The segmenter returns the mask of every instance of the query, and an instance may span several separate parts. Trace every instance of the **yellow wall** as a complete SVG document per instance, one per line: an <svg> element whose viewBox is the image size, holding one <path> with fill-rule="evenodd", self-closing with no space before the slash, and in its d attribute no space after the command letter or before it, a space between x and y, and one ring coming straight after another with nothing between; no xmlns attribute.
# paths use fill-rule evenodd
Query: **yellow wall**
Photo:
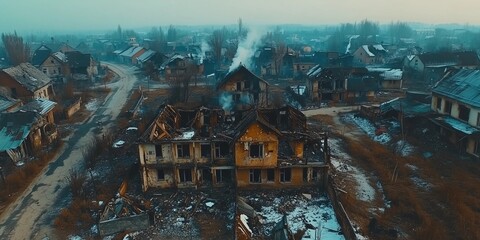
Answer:
<svg viewBox="0 0 480 240"><path fill-rule="evenodd" d="M245 166L268 167L274 167L277 165L278 149L278 140L277 136L274 132L267 130L263 128L257 123L251 125L235 144L235 160L236 166ZM263 143L264 147L264 158L251 158L249 152L249 143Z"/></svg>

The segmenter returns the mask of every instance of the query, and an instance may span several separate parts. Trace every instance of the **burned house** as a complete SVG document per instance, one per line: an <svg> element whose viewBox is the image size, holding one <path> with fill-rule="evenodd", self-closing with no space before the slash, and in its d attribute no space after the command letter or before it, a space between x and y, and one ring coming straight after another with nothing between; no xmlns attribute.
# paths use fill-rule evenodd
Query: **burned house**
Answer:
<svg viewBox="0 0 480 240"><path fill-rule="evenodd" d="M326 135L309 133L306 128L306 118L302 113L291 107L285 107L278 109L253 109L238 111L233 115L226 115L223 109L211 109L202 107L197 109L181 109L168 105L162 108L159 114L140 139L139 144L139 154L142 176L142 184L144 191L153 188L217 187L235 184L239 187L258 186L271 187L294 186L318 184L323 184L326 179L328 156Z"/></svg>
<svg viewBox="0 0 480 240"><path fill-rule="evenodd" d="M451 142L455 144L461 149L475 156L480 156L480 70L470 70L464 69L456 72L452 72L439 82L432 90L432 96L431 109L438 114L430 119L440 127L441 133L445 134Z"/></svg>
<svg viewBox="0 0 480 240"><path fill-rule="evenodd" d="M352 103L372 100L379 88L379 84L378 79L371 75L366 68L356 67L349 67L345 68L341 67L327 68L323 68L319 65L317 65L308 72L307 84L308 94L311 100L316 101L327 101Z"/></svg>
<svg viewBox="0 0 480 240"><path fill-rule="evenodd" d="M268 106L268 89L269 85L268 82L260 78L254 74L243 65L240 65L229 72L222 80L218 82L216 88L220 93L220 103L224 109L229 111L239 109L244 109L252 105L255 105L260 107L264 107Z"/></svg>
<svg viewBox="0 0 480 240"><path fill-rule="evenodd" d="M220 186L233 182L234 168L229 143L230 138L217 129L224 119L223 110L202 108L193 110L187 109L177 109L172 106L168 105L162 108L159 114L140 139L139 148L140 163L142 167L142 186L145 191L151 188L177 188L213 185Z"/></svg>
<svg viewBox="0 0 480 240"><path fill-rule="evenodd" d="M53 97L54 92L52 87L51 80L47 75L39 70L29 63L23 63L12 68L3 69L0 73L0 87L3 87L9 93L11 97L23 100L24 101L32 99L40 98L44 98L48 99Z"/></svg>
<svg viewBox="0 0 480 240"><path fill-rule="evenodd" d="M166 61L162 65L159 70L162 71L165 77L165 80L172 83L185 81L188 82L193 78L199 76L203 74L203 64L191 57L187 56L179 55L178 54L171 57Z"/></svg>

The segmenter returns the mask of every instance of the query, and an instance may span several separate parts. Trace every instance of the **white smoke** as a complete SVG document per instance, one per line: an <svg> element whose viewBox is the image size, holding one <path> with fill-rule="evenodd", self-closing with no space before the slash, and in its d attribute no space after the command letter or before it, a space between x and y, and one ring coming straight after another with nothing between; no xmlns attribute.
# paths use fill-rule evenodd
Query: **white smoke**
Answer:
<svg viewBox="0 0 480 240"><path fill-rule="evenodd" d="M222 92L219 98L219 102L222 107L223 110L226 111L230 111L232 109L233 105L233 98L232 94L231 94L227 92Z"/></svg>
<svg viewBox="0 0 480 240"><path fill-rule="evenodd" d="M200 49L201 51L200 56L202 60L205 59L206 55L206 52L211 50L211 48L209 44L204 40L201 42Z"/></svg>
<svg viewBox="0 0 480 240"><path fill-rule="evenodd" d="M236 68L242 63L246 68L251 69L252 67L252 59L256 51L261 44L261 40L263 36L265 31L261 31L260 29L255 28L249 30L245 39L239 42L238 46L237 51L233 60L232 64L229 69L229 72Z"/></svg>

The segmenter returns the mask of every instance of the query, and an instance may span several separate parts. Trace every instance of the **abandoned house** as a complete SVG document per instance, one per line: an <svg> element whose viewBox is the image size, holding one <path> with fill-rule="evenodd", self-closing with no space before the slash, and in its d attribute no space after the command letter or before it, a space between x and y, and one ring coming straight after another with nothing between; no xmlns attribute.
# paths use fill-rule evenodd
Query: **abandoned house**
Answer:
<svg viewBox="0 0 480 240"><path fill-rule="evenodd" d="M119 56L122 63L136 65L138 60L136 59L139 57L147 50L142 47L136 46L131 46L131 47L120 53Z"/></svg>
<svg viewBox="0 0 480 240"><path fill-rule="evenodd" d="M3 112L13 112L17 110L21 105L22 107L22 101L17 99L14 99L10 97L4 95L0 93L0 113Z"/></svg>
<svg viewBox="0 0 480 240"><path fill-rule="evenodd" d="M68 67L66 59L65 54L61 52L52 52L47 46L43 45L34 52L32 59L32 65L36 67L52 79L59 80L63 81L64 76L68 75Z"/></svg>
<svg viewBox="0 0 480 240"><path fill-rule="evenodd" d="M78 80L89 80L93 78L98 75L98 70L97 63L90 54L82 53L78 51L71 51L65 53L67 63L68 67L68 71L72 78Z"/></svg>
<svg viewBox="0 0 480 240"><path fill-rule="evenodd" d="M40 148L42 144L42 128L44 125L42 117L37 112L30 112L19 111L11 113L0 113L0 153L6 153L12 160L15 164L19 164L28 156L32 154L35 150Z"/></svg>
<svg viewBox="0 0 480 240"><path fill-rule="evenodd" d="M385 57L386 59L388 53L386 49L380 44L377 44L373 45L363 45L358 48L353 54L355 62L360 64L367 65L381 64L385 63Z"/></svg>
<svg viewBox="0 0 480 240"><path fill-rule="evenodd" d="M160 69L163 73L165 77L166 81L173 83L176 82L189 82L193 78L195 78L203 74L203 64L198 61L192 57L180 55L176 54L170 58L170 59L163 63Z"/></svg>
<svg viewBox="0 0 480 240"><path fill-rule="evenodd" d="M387 90L401 89L403 85L403 72L401 69L387 68L370 68L369 66L368 71L371 73L379 79L379 83L381 88Z"/></svg>
<svg viewBox="0 0 480 240"><path fill-rule="evenodd" d="M431 109L438 114L430 119L440 127L440 131L446 135L451 142L457 145L460 149L476 156L480 156L480 70L473 70L463 69L451 73L441 80L432 90L432 96Z"/></svg>
<svg viewBox="0 0 480 240"><path fill-rule="evenodd" d="M41 98L49 99L53 97L54 94L50 78L46 74L39 70L29 63L23 63L12 68L3 69L0 73L0 87L5 88L5 91L9 93L10 97L20 99L24 101L27 101L32 99Z"/></svg>
<svg viewBox="0 0 480 240"><path fill-rule="evenodd" d="M426 91L430 91L433 86L444 76L446 71L450 69L457 69L461 68L472 69L478 69L480 66L480 61L476 52L470 51L466 51L464 52L443 52L425 53L416 55L408 56L404 59L404 69L410 72L413 76L407 86L411 90Z"/></svg>
<svg viewBox="0 0 480 240"><path fill-rule="evenodd" d="M251 109L236 112L232 115L228 115L223 109L211 109L203 107L196 109L179 109L169 105L163 107L154 121L147 129L139 141L139 154L142 176L143 191L153 188L173 188L219 186L235 184L239 187L255 186L260 187L282 187L308 185L325 183L328 170L328 147L326 135L309 132L306 128L306 118L301 112L289 106L277 109Z"/></svg>
<svg viewBox="0 0 480 240"><path fill-rule="evenodd" d="M221 93L220 100L220 104L222 105L223 109L228 111L249 108L252 104L260 107L264 107L268 106L268 89L269 85L268 82L257 76L245 67L244 65L240 64L239 66L232 70L221 80L217 84L216 90Z"/></svg>
<svg viewBox="0 0 480 240"><path fill-rule="evenodd" d="M307 73L308 77L306 83L308 95L312 101L342 102L351 103L366 101L372 101L379 88L379 83L378 79L369 74L368 70L366 68L356 67L349 67L345 68L341 67L329 68L323 68L318 64Z"/></svg>

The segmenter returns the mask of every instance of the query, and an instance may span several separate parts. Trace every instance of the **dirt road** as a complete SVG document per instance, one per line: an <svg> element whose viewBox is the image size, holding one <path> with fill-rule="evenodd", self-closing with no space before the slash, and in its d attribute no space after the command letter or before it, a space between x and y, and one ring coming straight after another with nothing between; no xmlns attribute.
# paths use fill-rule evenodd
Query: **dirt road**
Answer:
<svg viewBox="0 0 480 240"><path fill-rule="evenodd" d="M53 235L53 223L56 216L62 208L66 206L70 202L69 192L66 179L71 169L83 169L82 156L83 147L91 140L94 135L93 131L97 126L97 122L100 121L109 127L119 114L122 107L127 100L130 92L134 87L138 80L134 74L134 68L127 66L104 63L119 75L119 80L108 85L112 90L103 103L95 111L87 121L78 125L74 133L67 138L63 148L58 155L31 184L21 196L5 210L0 219L0 239L41 239L48 237L51 239L56 239Z"/></svg>

